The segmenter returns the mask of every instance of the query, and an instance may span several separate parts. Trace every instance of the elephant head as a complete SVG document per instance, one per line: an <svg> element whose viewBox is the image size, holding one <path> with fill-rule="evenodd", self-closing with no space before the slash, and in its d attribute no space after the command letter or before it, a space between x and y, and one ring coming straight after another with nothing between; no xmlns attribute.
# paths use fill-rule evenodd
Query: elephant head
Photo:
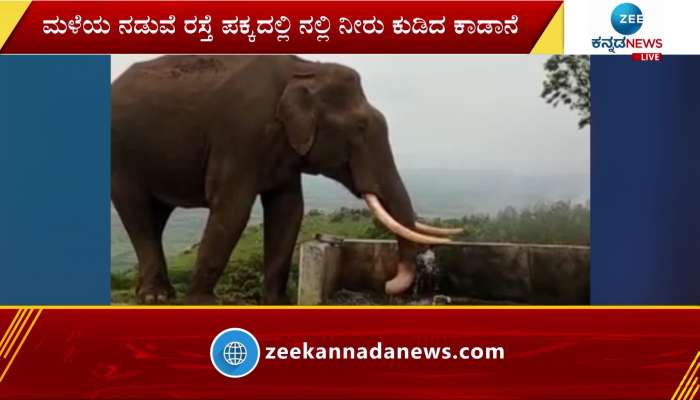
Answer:
<svg viewBox="0 0 700 400"><path fill-rule="evenodd" d="M396 167L390 145L387 122L382 114L368 102L361 85L359 74L350 68L336 64L314 63L304 63L301 69L292 74L277 106L277 118L283 126L291 146L304 160L304 172L324 175L341 183L358 198L362 197L377 219L396 235L399 243L399 263L396 276L385 284L386 294L400 294L411 286L415 277L415 256L419 245L432 245L450 242L445 236L461 232L461 229L441 229L418 223L409 197Z"/></svg>

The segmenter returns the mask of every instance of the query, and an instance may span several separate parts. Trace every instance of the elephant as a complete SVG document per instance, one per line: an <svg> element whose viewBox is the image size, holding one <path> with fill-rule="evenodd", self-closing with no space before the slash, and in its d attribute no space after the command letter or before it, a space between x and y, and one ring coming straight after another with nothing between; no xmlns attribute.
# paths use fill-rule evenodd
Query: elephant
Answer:
<svg viewBox="0 0 700 400"><path fill-rule="evenodd" d="M111 194L112 202L125 227L138 259L137 299L141 303L168 303L175 295L168 274L162 243L163 229L175 207L205 207L209 212L185 300L187 304L217 303L214 289L236 244L247 224L253 204L259 195L263 208L263 304L283 304L288 302L286 291L292 256L304 212L301 173L321 175L337 181L358 198L363 198L378 220L397 236L399 255L396 277L386 282L387 294L401 294L411 286L415 277L415 257L420 246L445 243L460 230L438 228L418 223L409 197L397 169L390 146L387 122L382 113L371 105L363 92L359 74L349 67L333 63L312 62L292 55L228 55L224 56L168 55L133 65L113 82L111 93Z"/></svg>

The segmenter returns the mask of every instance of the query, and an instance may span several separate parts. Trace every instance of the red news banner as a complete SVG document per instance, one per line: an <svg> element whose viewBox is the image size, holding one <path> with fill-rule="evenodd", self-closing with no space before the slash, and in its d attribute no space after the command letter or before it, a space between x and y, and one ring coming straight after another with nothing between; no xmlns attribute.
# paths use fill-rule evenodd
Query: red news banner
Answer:
<svg viewBox="0 0 700 400"><path fill-rule="evenodd" d="M541 399L690 399L697 387L700 321L697 308L657 309L562 308L548 309L518 308L456 308L354 309L322 308L104 308L0 309L0 326L3 338L14 320L12 345L0 355L0 398L282 398L396 398ZM425 353L421 359L267 359L269 349L314 347L373 347L380 341L383 347L449 347L454 353L464 347L502 347L504 357L488 359L426 359ZM211 364L209 353L212 340L222 330L235 327L246 329L256 337L262 352L257 368L243 378L233 379L220 375Z"/></svg>
<svg viewBox="0 0 700 400"><path fill-rule="evenodd" d="M426 1L408 2L386 1L186 1L182 2L126 1L87 1L83 2L47 1L32 1L1 52L6 53L201 53L529 53L563 2L558 1Z"/></svg>

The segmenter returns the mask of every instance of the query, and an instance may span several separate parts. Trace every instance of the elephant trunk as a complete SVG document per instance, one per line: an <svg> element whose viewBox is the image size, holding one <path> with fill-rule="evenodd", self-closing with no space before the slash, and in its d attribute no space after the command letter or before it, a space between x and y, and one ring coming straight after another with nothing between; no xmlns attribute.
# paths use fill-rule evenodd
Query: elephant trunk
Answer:
<svg viewBox="0 0 700 400"><path fill-rule="evenodd" d="M416 222L416 217L408 194L396 167L388 137L386 121L380 113L373 109L373 114L376 118L372 119L366 135L364 135L365 141L357 142L350 153L349 167L351 179L346 185L355 193L361 195L369 208L380 222L397 236L399 251L399 260L396 276L385 283L385 292L390 295L400 294L410 288L415 278L416 271L415 260L420 245L432 245L449 243L448 235L458 233L462 230L437 228Z"/></svg>
<svg viewBox="0 0 700 400"><path fill-rule="evenodd" d="M363 197L369 208L381 223L397 236L399 250L397 272L395 276L385 283L385 292L389 295L401 294L410 288L415 279L416 271L415 259L420 245L428 245L448 243L449 239L422 234L412 229L416 223L415 214L408 194L396 168L385 168L384 180L381 185L379 196L372 193L364 193Z"/></svg>

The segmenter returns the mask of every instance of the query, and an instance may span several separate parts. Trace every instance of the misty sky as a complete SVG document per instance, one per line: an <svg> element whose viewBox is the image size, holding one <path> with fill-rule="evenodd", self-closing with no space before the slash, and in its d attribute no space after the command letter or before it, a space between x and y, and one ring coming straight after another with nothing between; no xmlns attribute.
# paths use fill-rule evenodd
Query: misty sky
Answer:
<svg viewBox="0 0 700 400"><path fill-rule="evenodd" d="M508 55L309 55L302 57L313 60L338 62L355 68L361 75L364 89L370 101L385 114L389 123L392 146L399 169L436 168L482 170L501 170L520 174L589 173L590 154L589 129L578 130L578 115L573 111L563 108L553 108L539 97L544 79L543 64L547 56ZM112 55L112 81L135 62L156 57L152 55Z"/></svg>

